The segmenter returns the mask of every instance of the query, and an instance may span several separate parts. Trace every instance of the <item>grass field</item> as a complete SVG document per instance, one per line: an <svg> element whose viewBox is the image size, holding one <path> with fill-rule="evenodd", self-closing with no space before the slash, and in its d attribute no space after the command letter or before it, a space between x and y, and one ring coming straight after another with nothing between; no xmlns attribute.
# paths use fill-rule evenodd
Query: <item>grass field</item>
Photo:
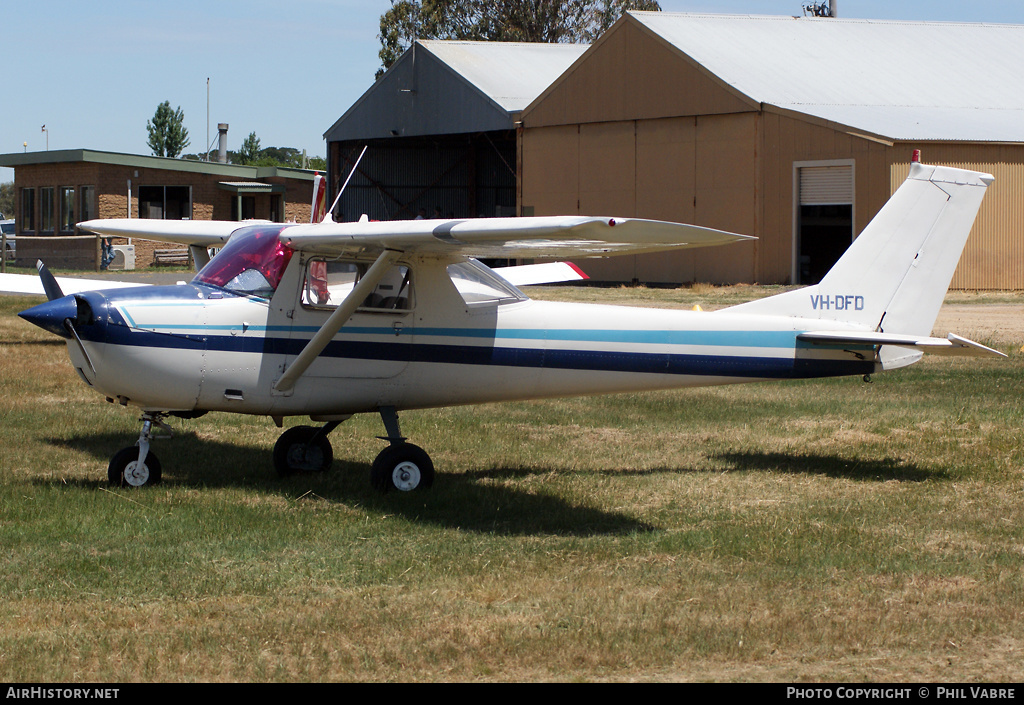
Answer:
<svg viewBox="0 0 1024 705"><path fill-rule="evenodd" d="M164 467L164 484L138 491L107 488L108 457L138 437L137 413L106 403L74 376L61 342L13 316L35 301L0 296L0 679L10 682L253 681L1019 681L1024 675L1024 359L1019 321L984 340L1011 355L999 361L935 359L864 382L856 378L482 406L404 413L402 431L431 452L439 474L430 493L378 496L368 486L369 465L381 447L379 418L355 418L332 433L336 460L331 473L278 480L269 453L279 432L268 419L219 415L175 422L176 438L155 442ZM534 292L538 297L711 308L771 292L754 287L596 290L551 287ZM949 298L964 305L1021 304L1024 296Z"/></svg>

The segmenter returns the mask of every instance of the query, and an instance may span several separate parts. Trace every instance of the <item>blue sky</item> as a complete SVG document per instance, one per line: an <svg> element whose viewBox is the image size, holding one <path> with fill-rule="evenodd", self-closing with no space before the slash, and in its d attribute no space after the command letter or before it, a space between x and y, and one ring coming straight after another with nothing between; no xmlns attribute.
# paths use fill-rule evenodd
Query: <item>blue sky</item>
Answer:
<svg viewBox="0 0 1024 705"><path fill-rule="evenodd" d="M389 0L108 0L94 3L77 0L3 1L0 11L8 67L4 106L0 113L0 153L43 150L70 149L83 148L148 155L146 122L164 99L183 110L193 152L201 152L207 136L207 81L209 77L209 129L214 140L218 121L229 123L229 149L237 149L249 132L255 132L263 146L292 146L322 157L326 152L322 135L372 83L379 62L378 17L390 7ZM837 0L840 17L1008 23L1024 24L1024 3L1019 0ZM661 0L663 11L738 14L799 15L807 0ZM0 168L0 182L13 180L13 170Z"/></svg>

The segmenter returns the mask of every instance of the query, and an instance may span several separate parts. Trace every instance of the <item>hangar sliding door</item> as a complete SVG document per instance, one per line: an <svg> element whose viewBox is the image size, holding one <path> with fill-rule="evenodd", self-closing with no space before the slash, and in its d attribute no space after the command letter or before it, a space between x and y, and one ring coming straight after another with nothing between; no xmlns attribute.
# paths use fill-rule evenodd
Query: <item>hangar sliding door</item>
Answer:
<svg viewBox="0 0 1024 705"><path fill-rule="evenodd" d="M797 201L796 208L795 268L794 279L797 284L816 284L852 243L854 231L854 166L852 162L798 163L795 169Z"/></svg>

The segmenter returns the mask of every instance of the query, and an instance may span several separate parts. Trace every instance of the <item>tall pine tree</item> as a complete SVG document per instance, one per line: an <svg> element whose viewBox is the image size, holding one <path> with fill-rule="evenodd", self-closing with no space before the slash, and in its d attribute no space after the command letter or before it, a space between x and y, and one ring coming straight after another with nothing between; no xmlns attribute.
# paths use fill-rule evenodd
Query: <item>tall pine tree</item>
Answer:
<svg viewBox="0 0 1024 705"><path fill-rule="evenodd" d="M170 109L169 101L164 101L157 108L152 121L147 121L148 145L155 156L178 157L190 143L187 129L183 127L184 116L180 106L175 110Z"/></svg>

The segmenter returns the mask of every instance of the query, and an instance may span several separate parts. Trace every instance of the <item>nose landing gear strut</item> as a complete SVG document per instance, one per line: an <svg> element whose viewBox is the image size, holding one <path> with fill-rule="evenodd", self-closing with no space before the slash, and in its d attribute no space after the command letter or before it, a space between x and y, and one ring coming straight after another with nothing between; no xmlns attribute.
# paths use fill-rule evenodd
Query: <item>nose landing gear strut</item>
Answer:
<svg viewBox="0 0 1024 705"><path fill-rule="evenodd" d="M167 415L160 412L144 412L141 418L143 424L137 444L118 451L112 458L108 467L108 480L111 485L126 487L140 487L159 483L162 478L161 465L156 455L150 452L150 442L154 438L153 429L154 424L171 435L172 429L161 420Z"/></svg>

